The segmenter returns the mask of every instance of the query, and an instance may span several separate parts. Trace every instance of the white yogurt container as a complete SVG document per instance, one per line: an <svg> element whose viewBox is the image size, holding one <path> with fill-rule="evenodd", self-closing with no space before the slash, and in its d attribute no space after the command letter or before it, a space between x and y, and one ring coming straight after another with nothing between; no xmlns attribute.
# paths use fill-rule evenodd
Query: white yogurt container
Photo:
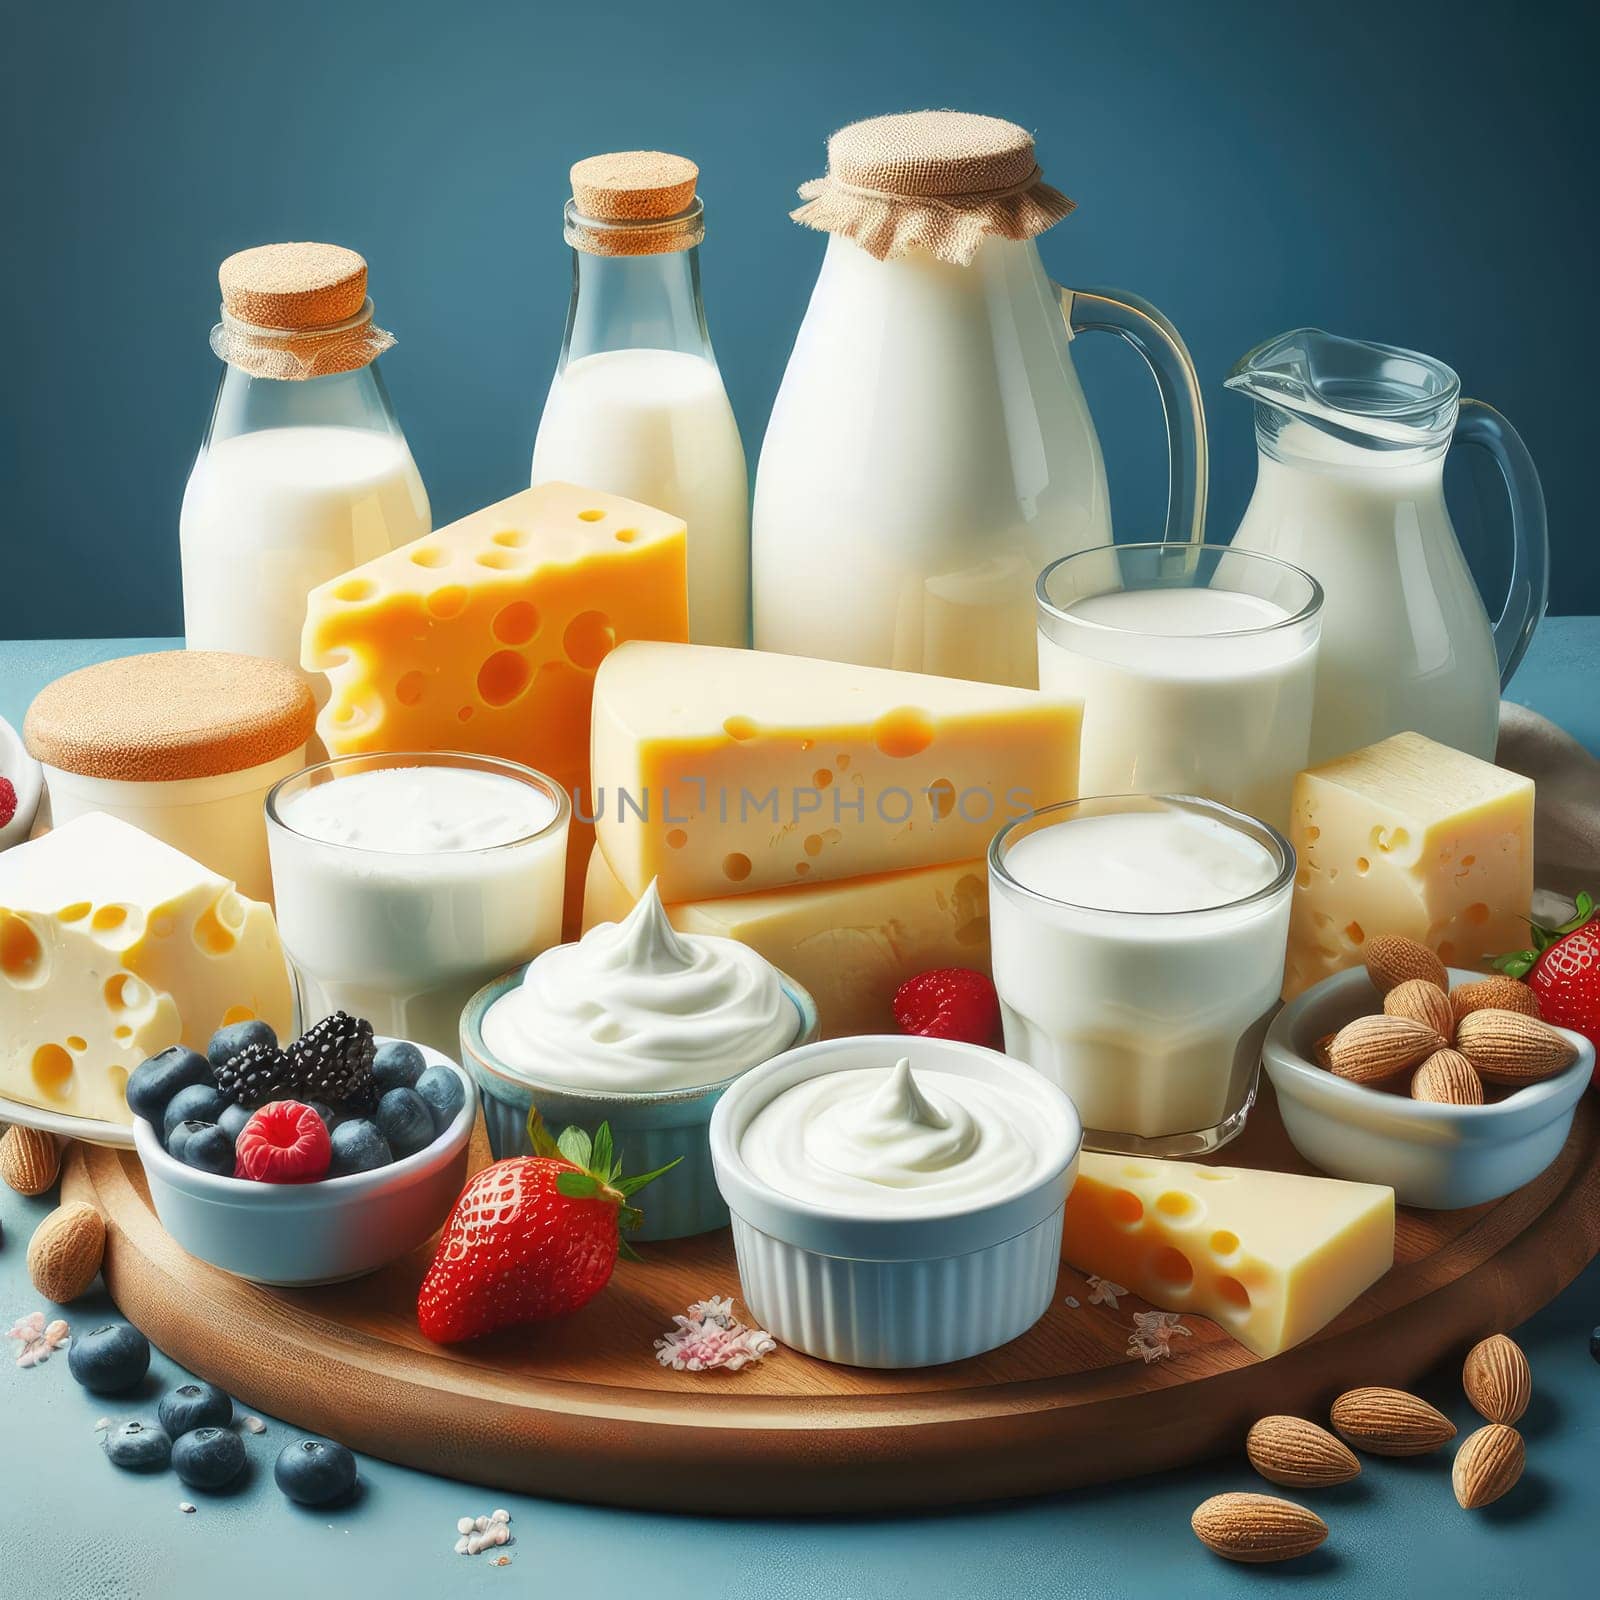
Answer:
<svg viewBox="0 0 1600 1600"><path fill-rule="evenodd" d="M1261 1044L1281 987L1295 859L1291 845L1269 825L1195 796L1093 797L1046 807L1003 828L990 849L990 900L993 965L1008 1053L1027 1062L1072 1097L1083 1118L1087 1148L1166 1156L1215 1150L1241 1131L1255 1092Z"/></svg>
<svg viewBox="0 0 1600 1600"><path fill-rule="evenodd" d="M1029 1067L980 1046L915 1036L871 1035L826 1041L786 1052L735 1080L716 1105L709 1134L716 1181L730 1211L743 1295L757 1321L787 1345L828 1361L878 1368L921 1367L970 1357L1021 1336L1045 1313L1057 1282L1063 1206L1076 1175L1081 1126L1071 1100Z"/></svg>
<svg viewBox="0 0 1600 1600"><path fill-rule="evenodd" d="M463 1007L483 983L559 942L571 800L552 779L516 763L453 752L349 755L312 767L278 784L267 797L268 829L280 935L294 975L302 1030L339 1009L371 1020L377 1032L454 1054Z"/></svg>
<svg viewBox="0 0 1600 1600"><path fill-rule="evenodd" d="M263 800L274 783L303 768L316 714L313 696L298 674L278 662L228 652L170 651L120 658L83 668L50 683L34 700L25 723L26 742L43 767L53 827L90 812L105 812L160 839L233 882L249 898L272 901Z"/></svg>

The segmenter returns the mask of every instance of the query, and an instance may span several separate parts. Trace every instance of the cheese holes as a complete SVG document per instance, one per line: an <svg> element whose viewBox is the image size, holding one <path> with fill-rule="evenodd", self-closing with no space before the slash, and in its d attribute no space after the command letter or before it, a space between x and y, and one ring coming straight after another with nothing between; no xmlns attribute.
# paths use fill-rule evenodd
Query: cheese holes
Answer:
<svg viewBox="0 0 1600 1600"><path fill-rule="evenodd" d="M824 768L819 768L812 775L812 785L820 790L828 788L833 783L833 775L830 769Z"/></svg>
<svg viewBox="0 0 1600 1600"><path fill-rule="evenodd" d="M125 972L113 974L106 982L102 992L106 1004L112 1011L136 1011L148 1004L149 992L141 980L131 974Z"/></svg>
<svg viewBox="0 0 1600 1600"><path fill-rule="evenodd" d="M588 523L593 523L603 520L606 514L602 509L584 509L577 513L579 520Z"/></svg>
<svg viewBox="0 0 1600 1600"><path fill-rule="evenodd" d="M688 843L688 834L681 828L672 828L666 835L666 842L669 848L676 850L683 848Z"/></svg>
<svg viewBox="0 0 1600 1600"><path fill-rule="evenodd" d="M934 821L941 821L948 817L955 808L956 800L956 789L950 779L941 778L928 786L927 793L931 815Z"/></svg>
<svg viewBox="0 0 1600 1600"><path fill-rule="evenodd" d="M72 1077L73 1069L72 1059L66 1049L54 1042L38 1046L32 1057L30 1069L35 1086L45 1095L58 1099L63 1097Z"/></svg>
<svg viewBox="0 0 1600 1600"><path fill-rule="evenodd" d="M17 985L32 985L44 981L46 964L42 944L32 927L24 918L7 911L0 911L0 973Z"/></svg>
<svg viewBox="0 0 1600 1600"><path fill-rule="evenodd" d="M742 882L749 877L752 870L752 862L748 856L740 852L731 852L723 858L722 869L724 876L733 882Z"/></svg>
<svg viewBox="0 0 1600 1600"><path fill-rule="evenodd" d="M431 592L425 600L425 608L436 619L447 620L459 615L466 607L469 597L469 591L462 585L446 585Z"/></svg>
<svg viewBox="0 0 1600 1600"><path fill-rule="evenodd" d="M121 927L127 920L127 908L117 905L102 906L94 912L91 919L91 927L97 932L112 932Z"/></svg>
<svg viewBox="0 0 1600 1600"><path fill-rule="evenodd" d="M1247 1313L1251 1308L1251 1299L1244 1285L1236 1278L1224 1275L1215 1280L1215 1290L1224 1307L1231 1312L1240 1314Z"/></svg>
<svg viewBox="0 0 1600 1600"><path fill-rule="evenodd" d="M516 554L505 550L492 550L478 554L475 558L475 564L486 569L501 571L510 570L520 564Z"/></svg>
<svg viewBox="0 0 1600 1600"><path fill-rule="evenodd" d="M1151 1270L1164 1286L1176 1290L1191 1287L1194 1277L1194 1269L1188 1257L1173 1246L1162 1246L1151 1259Z"/></svg>
<svg viewBox="0 0 1600 1600"><path fill-rule="evenodd" d="M730 738L736 741L746 741L755 737L758 731L757 726L753 720L746 716L731 716L724 720L723 731Z"/></svg>
<svg viewBox="0 0 1600 1600"><path fill-rule="evenodd" d="M934 736L932 722L926 713L916 708L902 707L886 712L873 726L873 742L881 753L893 759L906 759L922 753L932 744Z"/></svg>
<svg viewBox="0 0 1600 1600"><path fill-rule="evenodd" d="M340 583L333 591L334 598L343 603L359 603L370 599L377 593L377 586L369 580L356 578Z"/></svg>
<svg viewBox="0 0 1600 1600"><path fill-rule="evenodd" d="M237 941L234 932L226 924L221 914L220 903L207 909L195 922L193 934L195 944L204 953L215 956L226 954L233 949Z"/></svg>
<svg viewBox="0 0 1600 1600"><path fill-rule="evenodd" d="M396 700L401 704L409 707L418 705L423 698L426 685L425 675L420 671L411 671L402 676L396 684L394 692Z"/></svg>
<svg viewBox="0 0 1600 1600"><path fill-rule="evenodd" d="M1362 926L1358 921L1353 920L1344 929L1344 936L1352 946L1359 946L1364 943L1366 935Z"/></svg>
<svg viewBox="0 0 1600 1600"><path fill-rule="evenodd" d="M521 645L530 641L538 631L540 619L537 609L530 602L519 601L511 603L497 613L492 623L492 631L496 639L507 645Z"/></svg>
<svg viewBox="0 0 1600 1600"><path fill-rule="evenodd" d="M1467 906L1462 914L1464 920L1471 925L1481 925L1487 922L1489 915L1489 907L1484 903L1479 902Z"/></svg>
<svg viewBox="0 0 1600 1600"><path fill-rule="evenodd" d="M820 854L824 846L824 842L822 836L818 834L812 834L805 837L803 847L807 855L814 857Z"/></svg>
<svg viewBox="0 0 1600 1600"><path fill-rule="evenodd" d="M1370 870L1370 859L1364 856L1357 857L1355 865L1358 876L1365 876Z"/></svg>
<svg viewBox="0 0 1600 1600"><path fill-rule="evenodd" d="M1160 1195L1155 1203L1156 1210L1166 1217L1175 1221L1197 1220L1201 1207L1194 1197L1180 1191L1169 1190Z"/></svg>
<svg viewBox="0 0 1600 1600"><path fill-rule="evenodd" d="M57 919L64 923L71 923L81 920L88 915L92 907L90 902L75 902L63 908L56 913Z"/></svg>
<svg viewBox="0 0 1600 1600"><path fill-rule="evenodd" d="M523 531L513 529L497 532L492 537L492 543L497 546L508 549L519 549L526 545L529 536Z"/></svg>
<svg viewBox="0 0 1600 1600"><path fill-rule="evenodd" d="M1239 1248L1240 1241L1237 1235L1228 1230L1218 1230L1211 1235L1209 1243L1213 1252L1220 1257L1232 1256Z"/></svg>
<svg viewBox="0 0 1600 1600"><path fill-rule="evenodd" d="M638 530L630 527L626 527L617 530L614 535L617 542L624 544L630 544L638 538Z"/></svg>
<svg viewBox="0 0 1600 1600"><path fill-rule="evenodd" d="M67 1048L74 1053L83 1053L88 1047L86 1039L77 1035L70 1035L66 1041Z"/></svg>
<svg viewBox="0 0 1600 1600"><path fill-rule="evenodd" d="M587 611L573 618L563 634L563 650L572 664L585 669L595 669L616 643L615 629L606 615L598 611Z"/></svg>
<svg viewBox="0 0 1600 1600"><path fill-rule="evenodd" d="M412 550L409 557L412 563L424 569L436 569L447 565L451 558L448 551L438 546L423 546Z"/></svg>
<svg viewBox="0 0 1600 1600"><path fill-rule="evenodd" d="M1136 1194L1126 1190L1116 1190L1108 1197L1107 1210L1113 1220L1127 1227L1131 1227L1140 1223L1144 1216L1144 1205Z"/></svg>
<svg viewBox="0 0 1600 1600"><path fill-rule="evenodd" d="M499 707L510 703L523 693L531 680L531 670L526 660L515 651L505 650L490 656L480 668L477 679L478 692L485 705Z"/></svg>

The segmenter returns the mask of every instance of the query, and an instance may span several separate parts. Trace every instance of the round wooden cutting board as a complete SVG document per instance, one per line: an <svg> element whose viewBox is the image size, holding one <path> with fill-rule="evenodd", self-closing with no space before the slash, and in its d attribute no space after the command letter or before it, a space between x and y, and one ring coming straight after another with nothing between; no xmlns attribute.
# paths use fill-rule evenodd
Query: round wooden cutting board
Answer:
<svg viewBox="0 0 1600 1600"><path fill-rule="evenodd" d="M1240 1445L1249 1423L1269 1411L1321 1416L1336 1393L1355 1384L1404 1383L1489 1332L1510 1328L1556 1295L1600 1249L1600 1097L1586 1095L1561 1158L1537 1180L1502 1200L1460 1212L1399 1212L1396 1267L1313 1341L1261 1362L1205 1318L1186 1316L1171 1358L1148 1364L1126 1349L1138 1298L1091 1306L1084 1277L1064 1266L1053 1307L1029 1334L986 1356L938 1368L893 1373L831 1366L783 1349L741 1372L675 1373L657 1364L652 1343L693 1300L739 1292L730 1234L645 1247L646 1263L621 1265L610 1288L574 1318L444 1350L417 1332L413 1302L432 1247L359 1282L304 1291L266 1290L190 1258L165 1234L151 1209L136 1156L113 1150L75 1146L64 1194L98 1204L110 1223L105 1279L121 1310L176 1360L256 1408L378 1456L460 1479L541 1495L690 1512L779 1513L899 1509L1044 1492L1175 1466ZM1226 1163L1302 1171L1266 1088L1243 1137L1223 1154Z"/></svg>

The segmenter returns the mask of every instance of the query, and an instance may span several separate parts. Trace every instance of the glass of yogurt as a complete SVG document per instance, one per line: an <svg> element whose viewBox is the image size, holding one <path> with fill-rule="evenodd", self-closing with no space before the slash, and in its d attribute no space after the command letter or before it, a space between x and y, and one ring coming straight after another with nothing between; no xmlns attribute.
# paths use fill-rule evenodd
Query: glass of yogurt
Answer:
<svg viewBox="0 0 1600 1600"><path fill-rule="evenodd" d="M1202 795L1286 827L1294 777L1307 763L1324 592L1309 574L1274 557L1206 545L1155 543L1102 546L1062 558L1044 569L1036 586L1040 687L1082 698L1084 705L1079 793L1169 792Z"/></svg>
<svg viewBox="0 0 1600 1600"><path fill-rule="evenodd" d="M1027 1062L1071 1096L1083 1118L1085 1148L1159 1156L1200 1153L1220 1147L1241 1131L1254 1097L1262 1042L1281 987L1296 856L1288 841L1270 825L1214 802L1188 795L1126 795L1061 802L1017 820L997 834L988 856L993 967L1008 1054Z"/></svg>
<svg viewBox="0 0 1600 1600"><path fill-rule="evenodd" d="M277 783L266 798L267 829L279 929L294 975L302 1030L339 1009L371 1020L378 1034L411 1040L455 1057L462 1008L487 978L559 942L571 800L554 780L514 762L454 752L353 754L315 765Z"/></svg>

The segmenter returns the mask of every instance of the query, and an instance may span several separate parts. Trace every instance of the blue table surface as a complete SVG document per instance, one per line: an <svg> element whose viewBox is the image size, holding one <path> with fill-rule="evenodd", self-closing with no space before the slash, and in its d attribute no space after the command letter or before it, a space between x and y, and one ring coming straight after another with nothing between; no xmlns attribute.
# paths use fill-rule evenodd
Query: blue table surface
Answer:
<svg viewBox="0 0 1600 1600"><path fill-rule="evenodd" d="M36 1370L0 1369L0 1443L6 1464L0 1498L0 1595L7 1600L280 1600L283 1595L461 1596L510 1591L614 1596L671 1595L936 1600L957 1596L1227 1596L1281 1592L1515 1597L1593 1593L1600 1470L1600 1370L1588 1353L1589 1330L1600 1321L1600 1265L1595 1265L1517 1332L1533 1367L1534 1401L1523 1423L1530 1465L1520 1485L1498 1505L1473 1515L1458 1509L1449 1485L1450 1452L1404 1463L1368 1459L1354 1484L1304 1496L1329 1521L1331 1537L1319 1553L1281 1568L1240 1568L1215 1559L1195 1542L1188 1525L1193 1506L1218 1491L1267 1489L1239 1457L1063 1496L909 1516L817 1519L699 1519L566 1504L465 1485L363 1457L361 1498L333 1514L297 1510L271 1484L271 1463L296 1430L269 1417L265 1433L246 1437L250 1468L242 1485L222 1496L184 1490L171 1473L148 1478L117 1472L101 1457L95 1421L153 1411L156 1397L184 1375L158 1352L145 1391L134 1399L97 1400L72 1383L63 1353ZM1600 619L1548 618L1509 691L1600 751ZM17 724L33 692L60 671L163 641L0 642L0 715ZM24 1271L25 1242L54 1197L27 1200L0 1186L0 1283L6 1320L42 1306ZM505 1506L513 1515L509 1568L453 1553L456 1519ZM1418 1386L1466 1432L1475 1424L1453 1368ZM73 1325L87 1329L111 1306L99 1290L67 1310Z"/></svg>

